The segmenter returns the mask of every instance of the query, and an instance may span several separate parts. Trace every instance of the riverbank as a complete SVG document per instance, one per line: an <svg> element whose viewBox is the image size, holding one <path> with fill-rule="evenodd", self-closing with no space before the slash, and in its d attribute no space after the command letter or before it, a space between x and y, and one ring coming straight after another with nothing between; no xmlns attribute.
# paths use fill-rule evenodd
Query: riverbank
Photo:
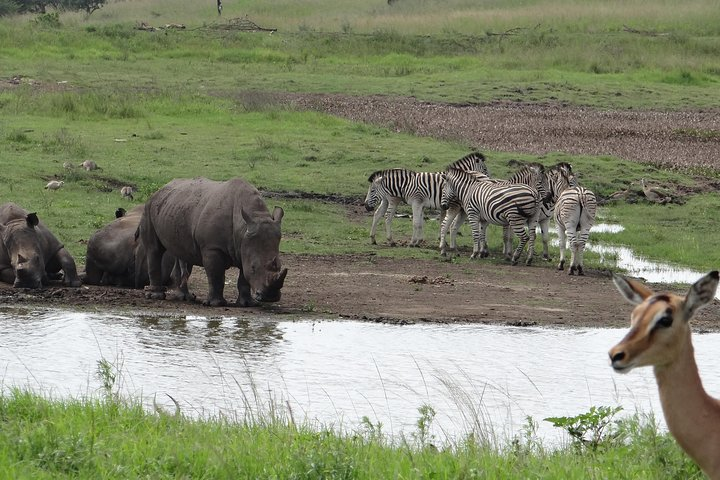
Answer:
<svg viewBox="0 0 720 480"><path fill-rule="evenodd" d="M13 289L10 285L0 284L0 303L43 307L151 313L163 316L203 315L208 316L250 316L260 313L284 316L307 315L397 323L435 322L444 323L476 323L563 328L568 327L628 327L632 307L616 290L607 271L588 270L585 276L570 276L539 259L532 267L495 264L481 260L470 262L389 258L373 255L337 255L329 256L284 254L282 260L289 270L280 302L255 308L208 308L199 303L207 293L207 281L201 268L194 268L189 287L198 297L198 303L145 300L142 290L94 286L67 288L55 285L39 291ZM693 320L695 331L720 331L720 302L716 301L698 313ZM235 300L237 268L227 270L225 296L228 301ZM688 288L657 285L657 289L666 289L683 295Z"/></svg>

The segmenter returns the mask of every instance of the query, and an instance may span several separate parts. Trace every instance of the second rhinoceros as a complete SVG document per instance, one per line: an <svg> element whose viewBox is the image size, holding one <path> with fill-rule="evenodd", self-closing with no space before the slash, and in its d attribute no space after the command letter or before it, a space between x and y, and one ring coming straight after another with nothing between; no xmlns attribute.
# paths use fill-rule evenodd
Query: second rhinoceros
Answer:
<svg viewBox="0 0 720 480"><path fill-rule="evenodd" d="M194 265L203 266L207 275L209 291L204 304L212 306L227 305L223 295L226 270L233 266L239 268L237 306L252 306L258 301L274 302L279 300L287 269L280 266L279 245L281 238L281 220L284 213L281 207L275 207L271 215L257 188L240 178L220 182L202 178L190 179L175 179L148 198L140 225L140 236L146 249L150 282L146 295L150 298L164 298L164 288L161 282L161 257L166 250L190 268Z"/></svg>
<svg viewBox="0 0 720 480"><path fill-rule="evenodd" d="M142 243L136 235L144 209L144 205L139 205L127 212L120 207L116 212L116 218L93 234L88 241L87 248L84 283L94 285L112 285L136 288L142 288L149 283L145 252ZM168 254L163 256L162 269L162 279L163 285L168 285L172 282L171 275L175 259Z"/></svg>
<svg viewBox="0 0 720 480"><path fill-rule="evenodd" d="M62 269L63 285L77 287L81 285L74 259L62 244L38 218L35 213L30 213L13 203L7 203L0 206L0 280L6 283L10 283L19 288L39 288L49 283L49 279L59 276Z"/></svg>

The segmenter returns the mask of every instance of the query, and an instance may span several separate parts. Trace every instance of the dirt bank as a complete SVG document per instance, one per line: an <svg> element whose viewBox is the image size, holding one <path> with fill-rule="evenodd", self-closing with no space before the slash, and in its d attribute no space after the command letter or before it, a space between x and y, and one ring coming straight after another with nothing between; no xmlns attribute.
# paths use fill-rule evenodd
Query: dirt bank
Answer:
<svg viewBox="0 0 720 480"><path fill-rule="evenodd" d="M632 306L624 301L616 290L606 272L590 271L585 277L569 276L544 263L532 266L489 265L481 260L468 265L436 260L402 260L383 258L372 255L314 256L283 255L283 260L289 271L280 302L249 309L235 307L207 308L198 303L146 300L141 290L91 286L71 289L55 286L39 291L18 290L4 284L0 285L0 305L33 306L162 315L249 316L261 314L289 316L342 318L399 323L438 322L476 322L526 326L579 327L626 327ZM696 330L717 330L720 325L720 301L700 312L695 322ZM207 293L207 284L202 269L195 269L191 278L191 289L201 301ZM237 297L235 286L237 269L230 269L227 277L225 295L231 301ZM681 287L676 293L684 293L686 289Z"/></svg>

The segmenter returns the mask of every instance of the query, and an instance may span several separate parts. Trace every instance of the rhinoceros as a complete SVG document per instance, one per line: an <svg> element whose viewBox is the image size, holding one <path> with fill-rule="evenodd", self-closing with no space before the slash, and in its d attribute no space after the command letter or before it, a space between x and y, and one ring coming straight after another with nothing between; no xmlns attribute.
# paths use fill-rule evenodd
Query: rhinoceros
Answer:
<svg viewBox="0 0 720 480"><path fill-rule="evenodd" d="M145 252L142 244L137 235L138 228L144 209L144 205L139 205L127 212L122 208L118 208L115 213L116 218L93 234L88 241L87 248L84 283L94 285L111 285L136 288L144 288L149 282ZM175 260L169 253L163 256L162 269L162 277L163 285L170 285L172 281L171 275Z"/></svg>
<svg viewBox="0 0 720 480"><path fill-rule="evenodd" d="M30 213L13 203L0 204L0 236L2 240L0 247L0 280L6 283L10 283L19 288L32 288L36 289L48 284L50 278L58 278L62 269L63 284L72 287L81 286L74 259L62 244L38 218L35 213Z"/></svg>
<svg viewBox="0 0 720 480"><path fill-rule="evenodd" d="M221 306L228 304L223 296L225 271L232 266L240 268L237 283L238 295L236 306L253 306L258 301L273 302L279 300L287 269L280 266L279 245L281 238L281 220L284 214L283 209L276 206L271 214L257 189L241 178L220 182L202 178L173 180L148 198L140 225L140 236L147 252L150 285L146 289L146 298L165 298L161 277L161 255L166 250L191 269L193 265L203 266L207 275L209 291L204 305Z"/></svg>

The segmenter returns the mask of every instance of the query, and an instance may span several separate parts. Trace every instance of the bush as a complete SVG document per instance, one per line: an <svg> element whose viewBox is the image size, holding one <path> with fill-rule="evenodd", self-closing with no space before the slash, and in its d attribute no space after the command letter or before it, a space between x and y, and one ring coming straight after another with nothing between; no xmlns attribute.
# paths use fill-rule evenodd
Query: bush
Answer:
<svg viewBox="0 0 720 480"><path fill-rule="evenodd" d="M16 13L20 11L20 6L12 0L0 0L0 17L3 16L11 15Z"/></svg>

